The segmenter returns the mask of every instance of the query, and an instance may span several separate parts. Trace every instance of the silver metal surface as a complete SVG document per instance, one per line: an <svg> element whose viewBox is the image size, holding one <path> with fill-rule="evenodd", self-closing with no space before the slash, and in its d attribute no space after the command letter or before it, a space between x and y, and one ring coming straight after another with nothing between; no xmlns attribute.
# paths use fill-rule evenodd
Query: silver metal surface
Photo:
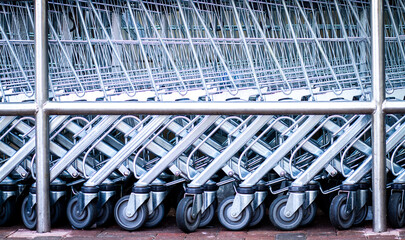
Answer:
<svg viewBox="0 0 405 240"><path fill-rule="evenodd" d="M167 121L168 122L169 116L157 116L145 127L134 137L119 151L105 165L90 179L85 184L85 186L97 186L109 176L117 167L121 163L127 159L147 138L154 133L154 131Z"/></svg>
<svg viewBox="0 0 405 240"><path fill-rule="evenodd" d="M405 101L384 101L383 104L382 103L384 113L389 114L389 113L393 113L404 114L405 112Z"/></svg>
<svg viewBox="0 0 405 240"><path fill-rule="evenodd" d="M374 104L370 102L277 102L196 102L181 101L177 102L125 102L125 105L120 102L49 102L45 105L45 109L50 115L71 114L84 114L88 115L107 114L117 115L128 114L148 114L171 115L191 115L195 114L224 115L238 115L243 114L252 115L256 114L269 115L283 114L287 115L292 114L319 114L323 115L328 114L371 114L375 109Z"/></svg>
<svg viewBox="0 0 405 240"><path fill-rule="evenodd" d="M293 133L291 135L283 144L282 147L277 148L259 167L241 183L241 186L246 187L251 187L255 185L263 176L273 168L295 145L301 141L303 137L311 131L313 127L317 125L322 118L325 118L322 116L310 116L305 122L300 128Z"/></svg>
<svg viewBox="0 0 405 240"><path fill-rule="evenodd" d="M34 103L2 103L0 109L0 115L3 116L26 116L31 115L31 116L35 115L36 111L36 104Z"/></svg>
<svg viewBox="0 0 405 240"><path fill-rule="evenodd" d="M282 177L289 173L301 185L312 179L323 168L333 176L339 172L348 177L344 183L360 181L372 168L374 232L386 231L386 199L385 200L386 168L400 175L394 181L404 182L405 168L386 158L386 153L397 146L400 140L391 137L403 137L402 132L385 132L385 113L405 113L405 101L391 101L391 99L404 100L402 14L396 11L405 11L404 2L386 0L388 17L385 20L387 23L384 31L383 0L371 0L371 18L369 14L370 4L366 1L318 1L315 8L312 2L304 4L302 0L284 1L225 1L212 3L206 1L174 1L172 5L162 1L126 1L124 4L79 0L61 3L59 1L34 0L34 8L28 3L15 2L0 3L1 9L6 6L0 14L0 49L5 55L5 65L10 66L10 72L0 78L1 106L0 115L36 115L36 143L32 126L20 124L16 128L24 136L20 139L16 136L9 137L18 150L0 140L0 150L9 157L0 168L0 179L5 179L13 171L21 174L21 179L29 174L25 159L37 145L38 233L50 231L49 203L49 181L60 176L66 168L75 178L93 176L86 184L95 186L120 172L112 172L118 168L122 175L128 176L135 165L144 176L138 184L147 185L154 181L168 166L175 175L189 178L204 167L208 176L198 176L200 186L220 167L230 176L248 179L241 184L254 185L276 164L275 172ZM372 154L367 142L362 142L360 134L354 139L346 135L348 144L341 140L339 150L329 151L310 141L287 146L280 143L276 148L259 141L251 146L262 165L255 169L262 172L253 177L254 170L247 170L240 165L247 157L238 161L230 153L241 150L256 139L248 134L241 146L230 145L224 150L210 139L200 147L201 137L206 129L184 132L176 138L190 141L189 143L178 142L176 146L160 136L147 145L145 153L148 151L159 157L153 168L138 165L124 152L129 149L127 139L133 139L140 129L122 131L127 139L122 143L118 139L107 138L99 141L98 137L109 127L100 130L96 123L94 131L73 132L82 141L72 142L59 133L49 144L49 132L52 131L49 115L111 115L146 114L156 115L284 115L372 114ZM304 151L312 156L316 165L316 157L322 160L322 166L308 165L301 168L282 156L271 165L263 164L263 161L282 151L287 152L298 145L297 155ZM229 165L217 160L197 170L183 159L176 159L193 145L210 160L222 155L229 159ZM97 170L82 160L72 164L86 148L107 155ZM364 155L358 167L346 166L343 157L352 148ZM327 123L322 128L333 133L333 138L342 138L339 126ZM198 196L193 207L193 215L205 209ZM59 158L49 176L50 151ZM231 135L232 141L239 133L238 131L230 134L234 129L224 125L221 130ZM288 200L288 209L302 206L299 199ZM269 130L282 133L288 126L277 124ZM345 151L341 162L328 155L335 155L335 151ZM80 27L81 31L69 31L69 23ZM1 131L9 126L7 121L0 123ZM224 101L235 96L244 101ZM187 98L194 100L173 102L174 99ZM338 97L349 101L327 101ZM287 97L298 101L277 101ZM33 94L36 92L35 102L22 102L27 100L34 100ZM89 156L87 163L98 160ZM47 5L53 6L47 16ZM49 22L51 34L46 34ZM372 85L372 98L370 102L370 86ZM283 136L288 141L292 134ZM385 93L391 98L385 102ZM35 44L32 38L35 29ZM384 53L384 44L389 46ZM131 193L130 202L135 201ZM75 18L68 20L71 13ZM386 134L391 138L386 142ZM146 100L162 100L162 101L146 101Z"/></svg>
<svg viewBox="0 0 405 240"><path fill-rule="evenodd" d="M218 118L217 116L207 116L202 119L200 123L191 130L181 141L177 143L175 147L155 165L134 184L137 186L146 186L150 184L156 177L168 167L168 165L178 158L181 154L201 136Z"/></svg>
<svg viewBox="0 0 405 240"><path fill-rule="evenodd" d="M113 124L120 116L103 116L103 118L97 126L97 127L88 132L87 135L80 140L78 144L77 144L66 153L61 160L51 168L50 177L51 182L55 179L81 154L85 151L86 148L96 140L99 136L103 134L105 130Z"/></svg>
<svg viewBox="0 0 405 240"><path fill-rule="evenodd" d="M372 190L373 230L375 232L384 232L387 230L386 215L387 211L386 204L386 165L385 126L385 117L382 106L385 99L385 69L384 34L384 5L382 0L371 0L371 19L372 53L372 100L375 105L375 110L372 116L372 137L373 155L372 182Z"/></svg>
<svg viewBox="0 0 405 240"><path fill-rule="evenodd" d="M49 187L50 182L49 169L49 162L50 158L49 147L49 118L47 113L44 109L44 105L48 100L48 29L47 22L48 16L47 14L48 0L35 0L35 55L36 100L36 149L37 183L36 187L37 193L37 232L42 233L49 232L51 229L50 202Z"/></svg>

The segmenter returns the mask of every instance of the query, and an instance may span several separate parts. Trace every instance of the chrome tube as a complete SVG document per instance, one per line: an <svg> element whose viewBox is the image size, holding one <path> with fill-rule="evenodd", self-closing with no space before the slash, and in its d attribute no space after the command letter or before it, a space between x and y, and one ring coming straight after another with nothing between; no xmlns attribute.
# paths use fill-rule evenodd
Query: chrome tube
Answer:
<svg viewBox="0 0 405 240"><path fill-rule="evenodd" d="M384 42L383 1L379 0L371 0L371 17L372 39L372 101L375 105L376 108L372 116L372 143L373 151L372 186L373 192L372 191L373 228L373 232L384 232L387 230L386 215L387 210L386 203L386 164L385 160L386 154L385 147L385 115L383 111L383 105L385 98L385 81Z"/></svg>
<svg viewBox="0 0 405 240"><path fill-rule="evenodd" d="M259 115L294 114L309 115L313 114L317 115L340 114L372 114L375 109L373 102L295 102L291 101L279 102L244 102L238 101L230 102L199 102L179 101L177 102L84 102L49 102L45 105L45 109L48 114L55 115L71 115L75 114L92 115L104 114L119 115L137 114L164 115L182 115L186 114L207 115Z"/></svg>
<svg viewBox="0 0 405 240"><path fill-rule="evenodd" d="M36 186L37 192L36 196L37 218L37 232L42 233L49 232L51 228L50 213L49 182L49 118L47 113L44 109L44 105L48 100L48 52L47 15L47 0L36 0L35 3L35 66L36 88L36 155L37 177Z"/></svg>

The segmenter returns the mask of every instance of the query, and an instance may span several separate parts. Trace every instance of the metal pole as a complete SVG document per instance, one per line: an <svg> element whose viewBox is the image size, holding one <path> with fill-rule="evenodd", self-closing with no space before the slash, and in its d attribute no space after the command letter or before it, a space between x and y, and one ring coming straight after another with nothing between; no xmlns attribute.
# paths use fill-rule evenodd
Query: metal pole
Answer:
<svg viewBox="0 0 405 240"><path fill-rule="evenodd" d="M47 15L47 0L35 0L35 57L36 91L36 105L37 109L36 116L36 157L37 179L36 183L37 195L36 193L37 201L37 232L42 233L50 231L50 210L49 187L49 118L47 113L44 109L44 105L48 99L48 52Z"/></svg>
<svg viewBox="0 0 405 240"><path fill-rule="evenodd" d="M35 103L1 103L0 110L0 116L31 116L35 115L36 111L36 107Z"/></svg>
<svg viewBox="0 0 405 240"><path fill-rule="evenodd" d="M373 205L373 232L384 232L387 230L386 217L386 167L385 158L386 154L385 145L385 116L383 110L383 105L385 98L385 78L384 45L384 34L383 11L383 0L371 0L371 16L372 38L372 80L373 98L372 100L376 107L372 119L373 127L372 132L373 158L372 181L372 187L373 191L372 195Z"/></svg>
<svg viewBox="0 0 405 240"><path fill-rule="evenodd" d="M188 101L166 102L106 102L53 102L49 101L44 107L48 114L55 115L71 115L75 114L90 115L108 114L113 115L144 114L171 115L196 114L215 115L233 115L248 114L252 115L299 114L305 115L312 114L372 114L376 108L373 102L353 102L349 101L321 102L301 102L297 101L271 102L251 102L239 101L217 102L196 102Z"/></svg>
<svg viewBox="0 0 405 240"><path fill-rule="evenodd" d="M383 107L384 113L388 114L393 113L405 113L405 101L385 101L383 105Z"/></svg>

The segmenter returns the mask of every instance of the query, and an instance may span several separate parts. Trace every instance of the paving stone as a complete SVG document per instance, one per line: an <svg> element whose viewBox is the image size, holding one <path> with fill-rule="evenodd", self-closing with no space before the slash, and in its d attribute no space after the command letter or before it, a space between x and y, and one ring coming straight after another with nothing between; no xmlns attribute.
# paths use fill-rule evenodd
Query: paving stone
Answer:
<svg viewBox="0 0 405 240"><path fill-rule="evenodd" d="M280 233L276 235L275 239L278 240L293 240L291 239L298 240L306 240L306 234L302 233Z"/></svg>
<svg viewBox="0 0 405 240"><path fill-rule="evenodd" d="M248 237L269 237L273 236L274 237L279 233L281 232L275 231L264 230L258 229L254 229L256 230L251 230L247 232Z"/></svg>
<svg viewBox="0 0 405 240"><path fill-rule="evenodd" d="M396 239L400 239L400 237L398 236L391 236L393 235L389 236L387 235L385 236L367 236L367 240L389 240Z"/></svg>
<svg viewBox="0 0 405 240"><path fill-rule="evenodd" d="M8 237L9 238L20 238L33 239L39 237L63 237L69 234L73 230L69 230L55 229L50 232L46 233L38 233L35 231L33 231L25 229L19 229Z"/></svg>
<svg viewBox="0 0 405 240"><path fill-rule="evenodd" d="M159 235L155 237L154 240L184 240L185 238L186 237L176 236L169 237L165 236L159 236Z"/></svg>
<svg viewBox="0 0 405 240"><path fill-rule="evenodd" d="M262 236L257 237L251 236L249 236L244 239L246 240L273 240L276 238L271 236L261 237Z"/></svg>
<svg viewBox="0 0 405 240"><path fill-rule="evenodd" d="M121 230L123 231L111 231L113 232L108 231L104 231L96 236L98 238L120 238L118 239L129 237L137 237L135 238L141 237L154 238L157 234L152 233L143 231L136 231L132 232Z"/></svg>
<svg viewBox="0 0 405 240"><path fill-rule="evenodd" d="M156 238L154 237L126 237L124 238L120 238L120 240L135 240L133 239L138 240L153 240ZM106 237L105 240L108 240ZM99 240L99 238L96 239Z"/></svg>
<svg viewBox="0 0 405 240"><path fill-rule="evenodd" d="M0 229L0 239L3 239L13 234L13 233L17 231L17 229Z"/></svg>
<svg viewBox="0 0 405 240"><path fill-rule="evenodd" d="M247 232L243 231L222 231L218 233L217 237L220 239L226 238L229 239L243 239L247 237L249 237L248 236Z"/></svg>
<svg viewBox="0 0 405 240"><path fill-rule="evenodd" d="M184 239L186 238L186 234L184 233L170 233L162 232L158 234L157 234L155 238L155 239L159 240L160 239Z"/></svg>
<svg viewBox="0 0 405 240"><path fill-rule="evenodd" d="M349 229L350 230L338 231L337 232L336 236L348 236L346 235L353 236L363 236L365 235L365 231L363 229L362 231Z"/></svg>
<svg viewBox="0 0 405 240"><path fill-rule="evenodd" d="M307 236L307 240L367 240L365 236L326 236L328 237L322 236Z"/></svg>
<svg viewBox="0 0 405 240"><path fill-rule="evenodd" d="M194 232L187 234L186 235L186 239L197 239L195 238L202 239L215 239L217 237L217 233L215 232L199 231L195 232Z"/></svg>
<svg viewBox="0 0 405 240"><path fill-rule="evenodd" d="M95 238L100 234L102 230L73 230L64 237L68 238Z"/></svg>
<svg viewBox="0 0 405 240"><path fill-rule="evenodd" d="M48 237L35 237L34 240L58 240L62 239L62 237L58 237L50 236Z"/></svg>

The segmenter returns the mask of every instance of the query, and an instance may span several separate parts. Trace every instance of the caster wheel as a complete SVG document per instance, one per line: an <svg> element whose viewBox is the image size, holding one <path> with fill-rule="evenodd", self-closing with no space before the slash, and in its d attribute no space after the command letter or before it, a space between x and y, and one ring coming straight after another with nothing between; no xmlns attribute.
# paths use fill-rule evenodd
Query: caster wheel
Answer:
<svg viewBox="0 0 405 240"><path fill-rule="evenodd" d="M61 222L61 219L65 217L64 213L65 207L64 200L59 200L56 202L51 207L51 225L54 226Z"/></svg>
<svg viewBox="0 0 405 240"><path fill-rule="evenodd" d="M71 198L67 206L67 217L73 228L78 229L84 229L89 228L95 223L97 214L96 211L96 205L93 201L87 205L82 212L80 212L79 207L78 197L76 195L75 197Z"/></svg>
<svg viewBox="0 0 405 240"><path fill-rule="evenodd" d="M205 227L210 224L214 217L215 213L215 207L213 202L202 214L201 217L201 221L199 227L201 228Z"/></svg>
<svg viewBox="0 0 405 240"><path fill-rule="evenodd" d="M284 195L275 199L270 206L269 210L269 214L270 220L275 227L281 230L293 230L299 227L303 219L303 212L302 208L299 208L293 215L289 217L285 216L284 211L287 204L288 199L288 195Z"/></svg>
<svg viewBox="0 0 405 240"><path fill-rule="evenodd" d="M112 201L110 200L109 199L98 211L96 219L96 223L97 227L103 227L109 225L109 224L113 218L114 214L114 205Z"/></svg>
<svg viewBox="0 0 405 240"><path fill-rule="evenodd" d="M317 206L315 202L312 203L312 204L305 209L303 207L303 219L300 225L301 226L306 227L304 226L309 226L314 220L316 216L317 208Z"/></svg>
<svg viewBox="0 0 405 240"><path fill-rule="evenodd" d="M262 220L263 220L265 213L265 205L263 202L254 212L252 219L249 225L249 227L253 227L259 225Z"/></svg>
<svg viewBox="0 0 405 240"><path fill-rule="evenodd" d="M6 226L11 224L14 222L15 218L13 214L15 210L15 198L13 198L6 200L0 207L0 226Z"/></svg>
<svg viewBox="0 0 405 240"><path fill-rule="evenodd" d="M366 204L365 206L364 206L356 213L355 218L354 225L359 225L363 224L367 216L368 208Z"/></svg>
<svg viewBox="0 0 405 240"><path fill-rule="evenodd" d="M148 211L146 205L144 204L137 210L133 216L129 217L126 214L126 210L128 203L129 199L129 195L123 197L116 203L114 211L114 216L116 221L119 226L125 230L132 231L133 231L143 226L146 220L148 215Z"/></svg>
<svg viewBox="0 0 405 240"><path fill-rule="evenodd" d="M191 197L184 197L179 203L177 207L176 214L176 218L177 226L184 232L188 233L193 232L199 227L201 220L201 215L199 212L194 218L192 215L193 198Z"/></svg>
<svg viewBox="0 0 405 240"><path fill-rule="evenodd" d="M240 215L235 217L231 216L231 210L234 199L234 196L230 196L226 198L220 203L220 204L218 208L218 218L221 224L226 228L230 230L240 230L248 226L249 226L250 223L253 216L253 212L250 206L248 206L239 214Z"/></svg>
<svg viewBox="0 0 405 240"><path fill-rule="evenodd" d="M21 214L23 223L25 226L27 228L31 230L35 229L37 221L36 209L35 205L32 209L30 209L29 204L29 196L25 197L22 203L21 210Z"/></svg>
<svg viewBox="0 0 405 240"><path fill-rule="evenodd" d="M345 194L340 194L336 196L335 196L331 203L330 211L329 212L330 220L333 226L339 229L348 229L353 226L355 219L355 211L348 212L346 211L346 207L347 195Z"/></svg>
<svg viewBox="0 0 405 240"><path fill-rule="evenodd" d="M165 214L165 207L163 203L162 203L149 215L148 216L145 223L144 224L145 227L150 228L158 226L162 221L166 215Z"/></svg>
<svg viewBox="0 0 405 240"><path fill-rule="evenodd" d="M388 209L388 215L387 213L388 218L387 220L391 227L396 228L402 228L405 224L405 216L402 201L402 193L400 192L393 192L389 199Z"/></svg>

